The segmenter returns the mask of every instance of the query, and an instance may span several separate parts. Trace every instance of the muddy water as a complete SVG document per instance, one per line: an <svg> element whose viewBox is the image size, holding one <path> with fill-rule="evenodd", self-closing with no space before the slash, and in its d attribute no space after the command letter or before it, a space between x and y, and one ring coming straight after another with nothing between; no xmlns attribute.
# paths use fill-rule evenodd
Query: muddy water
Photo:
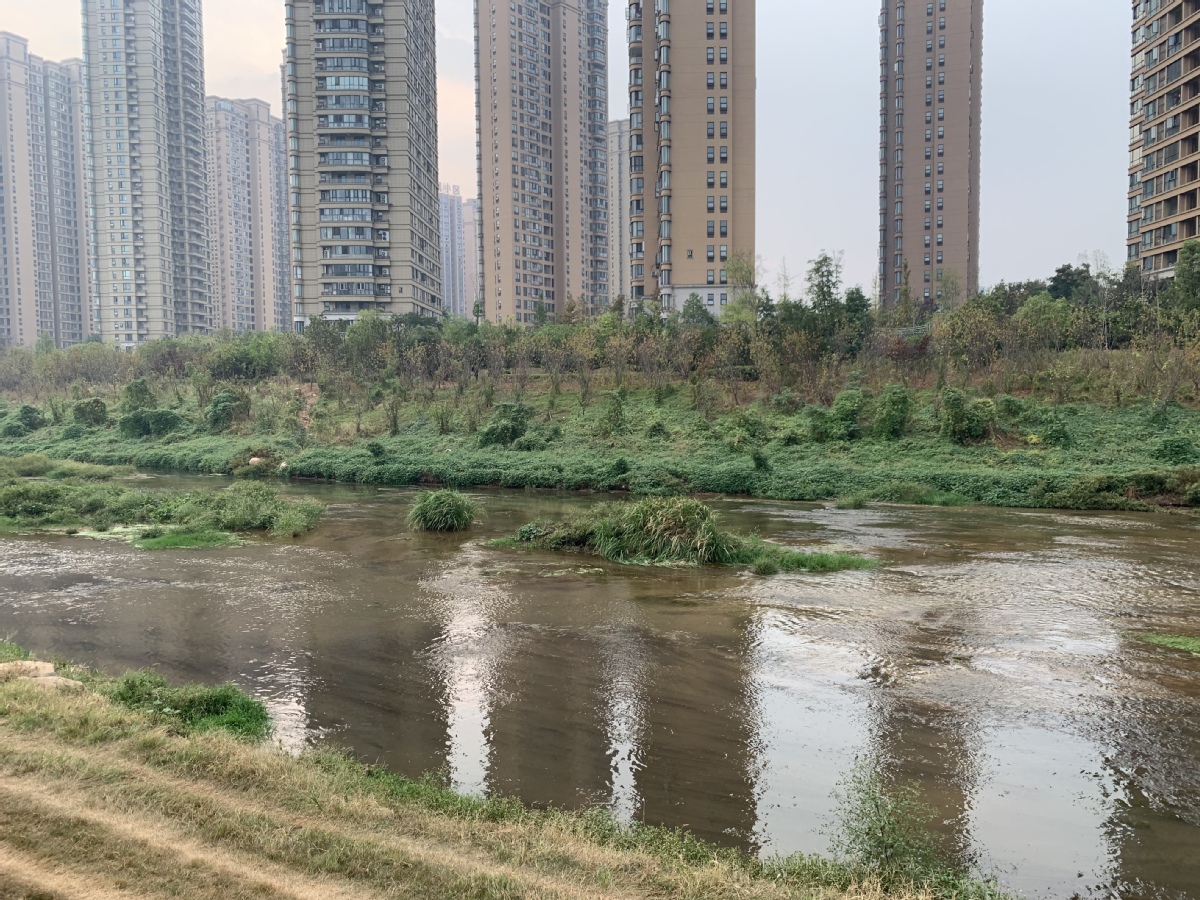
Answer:
<svg viewBox="0 0 1200 900"><path fill-rule="evenodd" d="M1200 659L1145 645L1140 633L1200 634L1200 532L1192 520L1170 517L964 509L878 509L851 511L743 501L718 502L727 525L791 543L856 548L885 562L880 571L762 579L725 572L679 572L625 568L584 558L494 551L478 543L537 517L555 517L594 499L518 493L485 493L486 523L468 538L413 536L401 524L411 493L294 487L333 504L321 531L300 542L194 552L140 553L120 543L7 537L0 541L0 631L31 647L111 670L152 665L176 680L235 681L269 702L285 743L341 745L410 775L444 769L460 789L515 794L534 804L610 806L623 816L688 827L709 838L764 853L824 850L837 782L859 758L922 784L951 847L1029 896L1200 897Z"/></svg>

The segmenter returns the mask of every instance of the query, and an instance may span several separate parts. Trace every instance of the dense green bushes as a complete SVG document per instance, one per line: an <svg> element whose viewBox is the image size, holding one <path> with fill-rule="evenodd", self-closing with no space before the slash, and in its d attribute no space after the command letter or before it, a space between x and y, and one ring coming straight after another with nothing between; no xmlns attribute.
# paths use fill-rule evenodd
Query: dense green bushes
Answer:
<svg viewBox="0 0 1200 900"><path fill-rule="evenodd" d="M784 571L836 571L841 569L873 567L872 561L844 553L803 553L757 539L732 535L718 529L713 510L698 501L686 498L650 498L634 503L604 503L579 512L564 523L529 523L518 531L516 542L549 550L587 552L615 562L643 565L750 566L758 574L769 575Z"/></svg>
<svg viewBox="0 0 1200 900"><path fill-rule="evenodd" d="M158 721L176 726L186 734L222 730L255 741L265 740L271 729L270 718L265 706L233 685L207 687L195 685L172 688L162 676L149 671L130 672L112 683L94 679L96 689L112 701L125 707L150 713Z"/></svg>
<svg viewBox="0 0 1200 900"><path fill-rule="evenodd" d="M53 482L16 480L0 486L0 516L18 525L33 527L79 527L105 531L117 525L154 525L189 529L194 532L269 532L281 536L298 536L316 528L323 511L321 505L309 500L284 500L268 485L250 482L238 483L225 490L201 492L150 491L123 484L99 484L68 480Z"/></svg>

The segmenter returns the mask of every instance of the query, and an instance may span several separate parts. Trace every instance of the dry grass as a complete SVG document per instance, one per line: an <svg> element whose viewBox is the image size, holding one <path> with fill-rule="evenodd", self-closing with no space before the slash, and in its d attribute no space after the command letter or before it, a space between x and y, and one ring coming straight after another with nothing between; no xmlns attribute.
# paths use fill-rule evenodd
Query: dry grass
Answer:
<svg viewBox="0 0 1200 900"><path fill-rule="evenodd" d="M683 898L689 900L812 898L875 900L884 895L831 868L802 884L795 872L770 875L721 850L684 857L592 838L582 817L521 811L513 805L464 801L458 811L441 810L432 794L397 791L397 781L344 758L318 754L298 759L218 732L182 737L154 724L144 713L120 708L94 693L49 691L13 680L0 685L0 898L155 898L369 900L373 898L511 900L518 898Z"/></svg>

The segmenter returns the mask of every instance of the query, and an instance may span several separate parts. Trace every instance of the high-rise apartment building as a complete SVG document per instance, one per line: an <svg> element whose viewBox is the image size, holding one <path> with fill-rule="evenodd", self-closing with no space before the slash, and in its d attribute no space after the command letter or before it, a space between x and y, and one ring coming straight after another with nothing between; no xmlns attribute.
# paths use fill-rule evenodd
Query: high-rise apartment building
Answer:
<svg viewBox="0 0 1200 900"><path fill-rule="evenodd" d="M1129 191L1127 233L1127 258L1152 277L1172 278L1181 242L1200 237L1200 193L1197 184L1200 174L1200 107L1191 102L1200 92L1200 78L1195 71L1198 62L1195 51L1186 52L1200 34L1200 2L1196 0L1138 0L1132 4L1133 22Z"/></svg>
<svg viewBox="0 0 1200 900"><path fill-rule="evenodd" d="M89 116L94 330L104 338L128 346L154 338L210 331L212 319L202 20L200 0L83 0L83 36Z"/></svg>
<svg viewBox="0 0 1200 900"><path fill-rule="evenodd" d="M440 315L442 310L442 270L439 229L436 58L433 0L296 0L285 4L287 43L284 75L288 149L294 315L298 330L312 317L352 320L362 313Z"/></svg>
<svg viewBox="0 0 1200 900"><path fill-rule="evenodd" d="M977 293L979 280L980 151L983 0L884 0L880 18L880 140L878 300L885 306L897 305L907 289L915 305L931 307Z"/></svg>
<svg viewBox="0 0 1200 900"><path fill-rule="evenodd" d="M610 121L608 128L608 155L609 271L608 282L610 303L619 297L628 299L630 266L626 248L629 242L629 190L630 186L629 171L630 158L629 147L629 119Z"/></svg>
<svg viewBox="0 0 1200 900"><path fill-rule="evenodd" d="M0 345L33 345L42 334L50 334L59 348L82 342L88 334L87 208L84 198L85 172L83 68L79 59L56 64L29 53L26 39L0 31Z"/></svg>
<svg viewBox="0 0 1200 900"><path fill-rule="evenodd" d="M269 103L258 99L238 100L210 97L207 103L209 180L212 245L213 327L235 331L291 330L290 284L288 280L286 202L286 150L282 120L271 116ZM283 221L278 221L281 193L283 197Z"/></svg>
<svg viewBox="0 0 1200 900"><path fill-rule="evenodd" d="M463 317L470 315L470 306L466 298L467 271L466 242L468 235L465 228L465 210L459 186L444 185L439 196L443 295L443 308L447 315Z"/></svg>
<svg viewBox="0 0 1200 900"><path fill-rule="evenodd" d="M635 0L629 4L630 128L630 289L633 303L655 302L664 310L679 309L691 294L699 294L717 314L730 297L729 261L737 253L753 265L755 256L756 102L756 0Z"/></svg>
<svg viewBox="0 0 1200 900"><path fill-rule="evenodd" d="M476 0L477 154L482 227L482 286L487 319L497 322L533 323L540 309L551 318L563 312L568 298L588 309L602 304L608 298L608 242L606 169L607 91L607 0L514 0L497 15L493 3Z"/></svg>
<svg viewBox="0 0 1200 900"><path fill-rule="evenodd" d="M466 315L474 317L477 303L481 300L481 254L482 232L481 205L477 197L464 201L464 236Z"/></svg>

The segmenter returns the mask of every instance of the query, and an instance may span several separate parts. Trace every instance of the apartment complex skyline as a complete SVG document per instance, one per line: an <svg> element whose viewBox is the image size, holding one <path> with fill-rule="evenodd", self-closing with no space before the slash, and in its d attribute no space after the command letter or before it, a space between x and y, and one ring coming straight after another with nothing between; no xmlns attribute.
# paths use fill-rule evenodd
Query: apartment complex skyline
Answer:
<svg viewBox="0 0 1200 900"><path fill-rule="evenodd" d="M629 198L630 181L629 174L630 155L629 148L629 119L610 121L608 128L608 157L609 271L608 282L610 303L620 296L628 300L630 291L630 262L628 253L630 213Z"/></svg>
<svg viewBox="0 0 1200 900"><path fill-rule="evenodd" d="M1200 106L1195 101L1200 94L1200 79L1194 72L1200 60L1187 48L1200 37L1200 0L1139 0L1133 3L1133 36L1131 89L1130 164L1128 192L1127 262L1137 264L1143 273L1157 277L1173 277L1180 244L1198 236L1200 196Z"/></svg>
<svg viewBox="0 0 1200 900"><path fill-rule="evenodd" d="M82 60L52 62L30 53L26 39L0 31L0 345L33 345L41 334L50 334L59 348L82 342L89 332L87 292L88 288L87 211L84 187L86 181L85 116Z"/></svg>
<svg viewBox="0 0 1200 900"><path fill-rule="evenodd" d="M83 0L83 46L87 66L93 243L93 328L104 339L131 346L149 339L209 331L212 327L212 309L202 26L200 0Z"/></svg>
<svg viewBox="0 0 1200 900"><path fill-rule="evenodd" d="M979 284L979 258L982 41L982 0L884 0L880 18L880 139L878 299L885 308L899 304L908 289L915 304L927 307L977 293Z"/></svg>
<svg viewBox="0 0 1200 900"><path fill-rule="evenodd" d="M362 313L438 315L442 310L442 280L438 188L436 72L433 0L409 0L405 5L364 0L298 0L285 5L287 33L285 83L295 327L300 331L311 316L352 321Z"/></svg>
<svg viewBox="0 0 1200 900"><path fill-rule="evenodd" d="M286 212L286 143L283 121L271 115L269 103L257 99L235 100L209 96L207 106L209 182L212 231L213 327L235 331L291 330L291 310Z"/></svg>
<svg viewBox="0 0 1200 900"><path fill-rule="evenodd" d="M510 3L506 15L475 0L476 50L477 173L482 225L482 288L486 318L493 322L534 323L541 312L552 319L565 310L568 298L586 308L608 303L607 137L607 0L524 0Z"/></svg>
<svg viewBox="0 0 1200 900"><path fill-rule="evenodd" d="M656 0L652 3L629 3L630 132L630 230L631 292L634 302L651 302L666 310L679 309L691 294L698 294L717 313L730 297L729 261L737 253L755 261L756 197L756 0Z"/></svg>

